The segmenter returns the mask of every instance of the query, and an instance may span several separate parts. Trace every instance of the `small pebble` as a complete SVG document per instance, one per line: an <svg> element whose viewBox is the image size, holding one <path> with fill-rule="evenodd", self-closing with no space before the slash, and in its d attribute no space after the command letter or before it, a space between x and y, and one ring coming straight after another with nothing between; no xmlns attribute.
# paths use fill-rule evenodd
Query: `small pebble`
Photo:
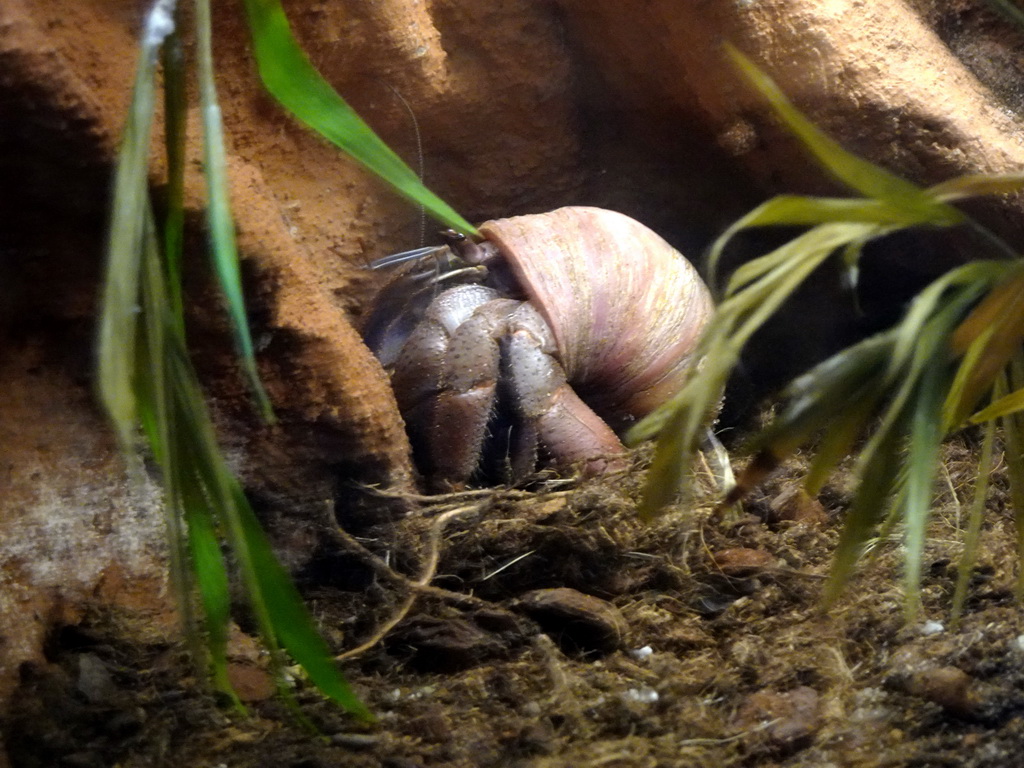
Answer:
<svg viewBox="0 0 1024 768"><path fill-rule="evenodd" d="M651 704L656 703L659 699L659 695L657 691L648 687L628 688L623 694L623 698L627 701L645 704Z"/></svg>
<svg viewBox="0 0 1024 768"><path fill-rule="evenodd" d="M90 653L83 653L78 658L78 677L76 683L77 690L84 695L87 700L94 704L103 702L111 698L116 688L106 664L97 655Z"/></svg>
<svg viewBox="0 0 1024 768"><path fill-rule="evenodd" d="M820 728L820 702L818 694L814 689L804 686L782 693L765 689L748 696L734 717L734 725L744 730L763 728L770 739L778 745L790 745L806 740Z"/></svg>
<svg viewBox="0 0 1024 768"><path fill-rule="evenodd" d="M716 552L713 557L715 564L721 572L727 576L739 578L753 575L760 571L775 565L775 559L769 552L748 548L734 548Z"/></svg>
<svg viewBox="0 0 1024 768"><path fill-rule="evenodd" d="M888 694L883 688L869 687L856 692L854 696L854 708L849 717L850 721L863 724L888 722L892 717L892 711L888 703Z"/></svg>
<svg viewBox="0 0 1024 768"><path fill-rule="evenodd" d="M276 690L275 680L270 672L245 662L229 662L227 666L227 675L232 687L242 702L253 703L266 700L275 694Z"/></svg>
<svg viewBox="0 0 1024 768"><path fill-rule="evenodd" d="M628 626L620 611L609 602L573 589L564 587L534 590L525 594L514 603L514 608L534 619L549 636L558 642L564 651L587 654L594 652L605 653L618 649L626 635Z"/></svg>
<svg viewBox="0 0 1024 768"><path fill-rule="evenodd" d="M974 680L960 669L948 666L924 668L913 673L906 680L903 687L907 693L933 702L954 714L967 715L975 711L980 703L974 689Z"/></svg>
<svg viewBox="0 0 1024 768"><path fill-rule="evenodd" d="M337 733L330 737L331 743L340 746L346 747L352 749L368 749L377 745L380 741L380 736L375 734L347 733Z"/></svg>
<svg viewBox="0 0 1024 768"><path fill-rule="evenodd" d="M539 717L542 711L540 704L536 701L532 700L523 704L520 710L520 714L525 718L533 719Z"/></svg>
<svg viewBox="0 0 1024 768"><path fill-rule="evenodd" d="M770 503L770 508L776 521L788 521L820 526L827 522L828 516L820 502L806 493L801 485L791 485L778 494Z"/></svg>
<svg viewBox="0 0 1024 768"><path fill-rule="evenodd" d="M938 634L944 631L944 625L940 622L931 620L924 623L921 628L921 634L927 636Z"/></svg>
<svg viewBox="0 0 1024 768"><path fill-rule="evenodd" d="M442 743L452 740L452 728L441 707L430 707L428 711L418 716L403 721L402 726L403 732L413 735L430 743Z"/></svg>
<svg viewBox="0 0 1024 768"><path fill-rule="evenodd" d="M626 652L632 659L638 662L643 662L648 660L653 654L653 650L649 645L640 648L632 649Z"/></svg>

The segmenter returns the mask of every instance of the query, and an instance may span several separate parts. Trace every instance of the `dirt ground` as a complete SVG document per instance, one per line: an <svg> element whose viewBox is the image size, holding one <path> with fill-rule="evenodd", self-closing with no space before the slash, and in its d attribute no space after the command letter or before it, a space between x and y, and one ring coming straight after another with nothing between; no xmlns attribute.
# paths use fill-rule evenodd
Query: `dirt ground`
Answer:
<svg viewBox="0 0 1024 768"><path fill-rule="evenodd" d="M820 591L847 502L848 473L840 473L816 504L797 493L798 462L723 521L711 519L709 505L674 510L650 526L635 518L641 471L579 484L541 479L532 488L473 492L424 502L403 522L338 537L337 547L362 563L366 585L358 591L307 581L304 589L318 620L339 652L374 643L343 661L344 671L379 722L363 727L293 678L289 684L306 725L274 693L265 659L239 630L232 643L232 675L250 709L245 717L218 705L186 662L182 646L127 615L99 611L55 634L47 644L47 665L24 670L5 729L12 766L421 766L916 766L1009 766L1024 744L1024 618L1012 594L1016 559L1003 479L997 473L966 612L958 628L950 628L949 609L972 474L971 444L949 446L926 557L922 617L906 624L899 580L899 536L873 543L872 559L835 609L821 610Z"/></svg>

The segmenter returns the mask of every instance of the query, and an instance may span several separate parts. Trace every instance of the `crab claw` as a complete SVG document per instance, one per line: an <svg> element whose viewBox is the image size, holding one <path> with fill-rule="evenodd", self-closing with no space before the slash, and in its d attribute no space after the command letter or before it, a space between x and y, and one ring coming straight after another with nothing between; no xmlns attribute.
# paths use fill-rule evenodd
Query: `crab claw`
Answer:
<svg viewBox="0 0 1024 768"><path fill-rule="evenodd" d="M499 297L491 290L477 286L459 286L440 295L405 346L392 378L421 463L440 486L462 487L476 471L489 442L500 445L511 477L526 476L534 468L538 443L561 465L581 465L587 475L622 466L624 448L614 432L575 394L555 356L555 340L544 319L532 305Z"/></svg>

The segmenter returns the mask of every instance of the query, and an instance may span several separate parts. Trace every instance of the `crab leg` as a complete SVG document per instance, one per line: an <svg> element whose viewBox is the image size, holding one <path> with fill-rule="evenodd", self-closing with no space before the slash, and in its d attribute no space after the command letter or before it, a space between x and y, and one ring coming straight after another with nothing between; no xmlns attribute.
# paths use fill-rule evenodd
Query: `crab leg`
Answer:
<svg viewBox="0 0 1024 768"><path fill-rule="evenodd" d="M554 355L556 348L553 335L545 320L532 305L523 303L509 318L509 334L507 346L508 367L515 396L516 405L523 419L535 425L540 441L561 465L581 464L588 475L623 466L624 447L610 427L581 400L567 382L565 371Z"/></svg>
<svg viewBox="0 0 1024 768"><path fill-rule="evenodd" d="M444 380L449 369L450 347L458 330L478 308L497 298L497 293L491 289L475 285L457 287L440 294L428 308L422 321L409 336L397 358L392 376L392 384L401 411L405 419L417 461L429 476L439 471L433 459L440 454L434 447L437 436L436 418L437 402L446 386L451 386ZM460 432L459 422L449 422L439 438L447 434Z"/></svg>
<svg viewBox="0 0 1024 768"><path fill-rule="evenodd" d="M495 299L480 306L452 334L445 357L441 387L434 410L430 436L430 452L437 476L457 486L466 482L478 465L494 411L501 365L499 341L507 333L508 317L520 306L519 302L508 299Z"/></svg>

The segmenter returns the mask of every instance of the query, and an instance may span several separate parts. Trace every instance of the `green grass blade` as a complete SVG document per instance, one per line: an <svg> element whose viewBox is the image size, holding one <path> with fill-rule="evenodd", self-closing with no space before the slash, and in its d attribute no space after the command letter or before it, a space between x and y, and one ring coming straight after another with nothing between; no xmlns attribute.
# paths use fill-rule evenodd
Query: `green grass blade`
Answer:
<svg viewBox="0 0 1024 768"><path fill-rule="evenodd" d="M169 315L165 274L162 270L153 214L147 202L144 211L145 223L143 247L141 254L141 304L142 332L136 339L138 346L138 373L134 382L144 429L157 462L166 467L170 453L171 436L174 432L169 404L166 359L168 343L166 319Z"/></svg>
<svg viewBox="0 0 1024 768"><path fill-rule="evenodd" d="M888 201L862 198L833 198L781 195L766 202L741 219L744 227L777 225L794 226L811 226L819 224L843 222L909 226L920 222L914 211L899 207Z"/></svg>
<svg viewBox="0 0 1024 768"><path fill-rule="evenodd" d="M990 391L996 378L1020 347L1024 338L1024 271L1019 262L999 262L1008 268L1008 279L993 287L955 331L951 341L954 353L967 349L945 409L951 426L959 426L977 405L985 393Z"/></svg>
<svg viewBox="0 0 1024 768"><path fill-rule="evenodd" d="M265 643L274 650L279 639L322 691L362 719L370 715L346 685L288 577L275 559L237 482L220 453L201 392L185 350L182 337L173 332L175 321L166 302L165 273L156 266L145 271L152 279L147 305L156 317L147 327L163 324L166 332L149 334L160 341L153 364L159 368L147 385L164 393L169 403L157 406L170 426L159 429L160 444L154 445L154 453L163 459L164 485L168 492L169 520L185 512L191 558L204 609L213 682L239 705L227 678L226 646L230 604L227 578L214 521L219 520L230 548L234 551L263 633Z"/></svg>
<svg viewBox="0 0 1024 768"><path fill-rule="evenodd" d="M994 419L1003 418L1024 411L1024 389L1019 389L1011 393L999 398L977 413L970 417L968 424L978 424L985 423Z"/></svg>
<svg viewBox="0 0 1024 768"><path fill-rule="evenodd" d="M816 492L819 484L866 425L882 392L882 383L879 374L884 370L892 344L892 333L887 333L866 340L835 355L794 381L783 394L786 399L785 409L752 441L752 447L758 452L737 481L736 497L752 488L766 469L773 469L819 431L826 430L805 484Z"/></svg>
<svg viewBox="0 0 1024 768"><path fill-rule="evenodd" d="M273 96L298 119L340 148L407 198L424 208L439 221L465 234L477 234L476 229L442 200L425 187L415 174L372 130L331 87L315 69L295 40L280 2L276 0L245 0L256 60L263 83Z"/></svg>
<svg viewBox="0 0 1024 768"><path fill-rule="evenodd" d="M1017 535L1018 558L1024 562L1024 415L1017 413L1001 417L999 421L1003 433L1010 495ZM1008 366L1004 389L1024 389L1024 351L1018 351ZM1018 599L1024 598L1024 568L1019 568L1016 589Z"/></svg>
<svg viewBox="0 0 1024 768"><path fill-rule="evenodd" d="M950 292L956 290L956 312L964 311L991 286L993 281L1004 273L1004 262L974 262L949 271L930 284L914 298L906 316L897 329L891 370L896 371L903 365L903 361L911 358L920 351L924 330L931 317L937 312L945 312L944 307L951 303ZM962 353L952 342L953 327L942 327L942 333L947 352L955 356ZM948 320L954 317L959 324L962 320L957 314L948 312L943 316ZM932 344L937 338L934 333L925 337Z"/></svg>
<svg viewBox="0 0 1024 768"><path fill-rule="evenodd" d="M169 306L169 292L166 286L166 276L162 268L152 212L147 205L145 211L145 235L141 262L142 324L143 331L138 338L138 374L135 380L135 391L138 403L138 414L153 455L161 469L164 494L164 513L168 536L171 580L180 611L184 633L194 660L203 659L203 651L193 606L192 591L195 582L182 517L182 491L173 439L177 433L174 407L170 400L170 391L167 378L168 338L175 324Z"/></svg>
<svg viewBox="0 0 1024 768"><path fill-rule="evenodd" d="M178 449L178 464L192 470L190 475L182 478L180 484L185 491L180 504L187 523L189 549L206 621L208 650L213 682L216 688L229 697L236 709L244 709L227 676L227 646L230 615L230 596L228 575L220 548L219 539L213 524L215 513L210 507L203 489L196 481L196 475L187 454L188 445L180 445Z"/></svg>
<svg viewBox="0 0 1024 768"><path fill-rule="evenodd" d="M718 311L724 316L734 316L736 320L722 341L737 352L761 326L765 323L820 264L839 247L852 238L860 237L868 225L844 223L817 226L776 250L787 255L755 285L742 292L737 291L730 301L723 302Z"/></svg>
<svg viewBox="0 0 1024 768"><path fill-rule="evenodd" d="M944 435L941 425L941 409L948 380L947 368L953 361L948 339L985 285L961 280L972 264L937 279L918 296L904 320L895 331L896 345L884 380L898 387L878 429L861 454L857 468L858 489L839 544L832 573L826 586L826 602L834 600L842 589L872 528L881 517L882 502L896 489L896 476L902 476L897 504L907 525L906 579L908 611L912 616L917 607L920 560L935 463L934 451ZM910 452L906 461L901 461L898 450L906 435L910 435ZM916 337L916 344L906 344L906 338ZM957 290L950 295L949 286L956 286ZM930 319L923 316L925 311L932 313Z"/></svg>
<svg viewBox="0 0 1024 768"><path fill-rule="evenodd" d="M718 265L727 244L739 231L753 227L774 226L810 226L822 224L843 223L873 224L877 226L867 229L864 238L876 237L897 227L911 226L922 222L918 212L904 209L885 200L821 198L783 195L768 200L732 224L711 246L708 257L709 272L712 284L717 282ZM741 266L732 280L740 285L748 282L754 277L745 273L751 270L752 261Z"/></svg>
<svg viewBox="0 0 1024 768"><path fill-rule="evenodd" d="M796 109L776 84L749 59L732 46L726 43L726 52L740 71L771 105L777 114L817 159L835 178L866 197L887 201L920 222L927 222L937 226L951 226L966 221L963 214L915 185L847 151L821 131Z"/></svg>
<svg viewBox="0 0 1024 768"><path fill-rule="evenodd" d="M203 118L204 138L204 170L208 188L207 216L213 260L221 289L225 297L242 366L263 418L273 422L273 411L257 370L253 345L247 319L235 238L234 223L230 209L222 123L214 79L209 0L196 0L197 55L199 68L200 98Z"/></svg>
<svg viewBox="0 0 1024 768"><path fill-rule="evenodd" d="M197 585L206 622L214 683L234 698L227 675L226 646L230 606L227 572L218 539L223 533L236 554L267 644L273 651L280 636L320 689L365 720L371 716L346 685L283 569L278 565L218 447L205 402L186 350L181 311L180 268L183 234L184 112L184 73L179 38L173 34L175 3L158 0L149 16L143 38L131 108L119 157L98 345L99 393L130 458L138 419L162 473L173 577L190 641L197 637L192 619L192 588ZM226 188L223 148L210 63L209 8L204 0L197 1L200 59L207 61L199 78L207 124L205 153L212 208L210 226L233 317L248 344L250 374L255 374L241 294ZM159 241L148 195L148 157L155 98L154 77L157 58L165 41L166 151L168 155L168 212Z"/></svg>
<svg viewBox="0 0 1024 768"><path fill-rule="evenodd" d="M881 423L860 454L855 471L858 487L824 593L829 603L837 598L879 521L891 527L901 518L905 526L907 609L912 618L919 607L919 585L939 447L953 414L965 415L992 384L992 380L1014 354L1012 369L1019 375L1011 387L1024 391L1024 273L1017 260L975 262L949 271L917 295L903 320L892 330L819 366L790 386L788 405L753 445L760 448L736 487L737 494L815 434L824 434L808 476L808 487L815 492L858 436L880 401L888 400ZM998 178L966 177L925 191L848 153L808 122L762 72L732 48L729 54L789 126L833 175L871 200L817 200L788 196L769 201L735 223L712 245L710 263L713 275L728 240L741 230L752 226L817 225L783 246L740 267L733 276L695 354L704 361L677 396L636 425L626 436L629 443L660 435L642 506L645 518L670 501L686 469L677 462L692 457L700 427L748 340L822 261L839 250L853 278L862 247L869 239L912 225L950 226L967 222L1003 254L1013 255L1009 247L945 202L964 197L1005 192L1024 186L1024 175ZM999 417L1004 425L1021 554L1024 558L1024 436L1024 395L1015 395L977 416Z"/></svg>
<svg viewBox="0 0 1024 768"><path fill-rule="evenodd" d="M1014 193L1024 188L1024 174L973 174L955 178L930 187L927 191L939 199L948 202L972 197Z"/></svg>
<svg viewBox="0 0 1024 768"><path fill-rule="evenodd" d="M946 431L950 432L961 425L969 412L976 404L968 402L967 384L978 365L979 359L982 355L990 333L995 329L991 328L984 335L977 338L975 342L971 344L966 353L961 357L959 365L950 387L943 410L943 423Z"/></svg>
<svg viewBox="0 0 1024 768"><path fill-rule="evenodd" d="M246 590L266 643L272 651L282 645L307 672L319 689L361 720L372 720L372 715L352 692L336 667L288 575L277 561L236 479L227 466L217 446L215 434L206 412L194 374L182 349L175 357L178 362L172 372L176 380L176 391L182 395L181 416L188 441L187 451L194 457L194 469L210 501L210 507L219 518L230 548L234 552Z"/></svg>
<svg viewBox="0 0 1024 768"><path fill-rule="evenodd" d="M798 378L782 393L787 402L784 409L758 437L756 444L768 443L779 440L796 448L812 434L830 422L834 411L845 408L864 386L878 379L879 372L883 371L893 345L892 333L885 333L868 339L833 356Z"/></svg>
<svg viewBox="0 0 1024 768"><path fill-rule="evenodd" d="M268 616L280 643L303 668L320 691L337 702L353 715L366 722L372 722L375 718L356 696L339 672L326 644L318 632L300 596L288 575L275 557L265 536L238 485L234 483L235 508L241 533L244 537L254 573Z"/></svg>
<svg viewBox="0 0 1024 768"><path fill-rule="evenodd" d="M851 450L859 435L863 433L878 405L882 392L877 382L870 382L852 396L848 407L833 419L824 435L815 447L813 458L804 480L804 488L809 496L815 496L820 492L832 471Z"/></svg>
<svg viewBox="0 0 1024 768"><path fill-rule="evenodd" d="M941 428L941 407L944 397L944 386L947 382L946 367L940 357L927 366L920 379L916 394L910 428L909 450L905 461L906 478L903 505L906 549L905 566L905 604L909 623L915 621L921 606L920 585L928 518L934 493L934 485L939 449L944 434Z"/></svg>
<svg viewBox="0 0 1024 768"><path fill-rule="evenodd" d="M172 315L181 319L180 333L184 335L184 318L182 292L181 266L184 236L184 192L187 103L185 57L180 35L177 30L167 38L163 50L164 115L165 129L165 149L167 160L167 211L163 229L164 241L163 253L167 272L166 287ZM180 6L176 18L181 18Z"/></svg>
<svg viewBox="0 0 1024 768"><path fill-rule="evenodd" d="M658 435L654 459L646 481L640 508L641 515L649 520L678 493L704 425L714 412L729 374L739 359L739 353L750 337L830 254L849 237L861 234L867 225L840 223L819 226L781 248L790 256L780 262L757 283L732 296L720 305L706 330L695 354L703 363L679 394L643 419L626 434L626 442L632 444Z"/></svg>
<svg viewBox="0 0 1024 768"><path fill-rule="evenodd" d="M154 77L160 45L173 28L173 21L163 4L158 4L148 16L139 55L131 103L119 153L115 179L107 257L98 333L98 387L100 399L112 422L122 447L128 450L134 439L137 407L133 385L135 366L134 356L139 296L140 255L142 251L148 191L148 156L155 101Z"/></svg>
<svg viewBox="0 0 1024 768"><path fill-rule="evenodd" d="M899 467L899 453L902 441L902 430L898 422L889 424L887 428L876 432L862 453L857 463L857 492L846 516L830 572L823 591L823 598L826 605L831 605L837 599L848 582L851 574L875 525L883 518L886 499L892 494Z"/></svg>
<svg viewBox="0 0 1024 768"><path fill-rule="evenodd" d="M680 393L634 426L625 437L630 444L658 435L659 440L641 507L646 518L672 497L686 470L673 462L692 458L703 417L710 413L732 368L749 339L825 258L840 250L853 276L862 246L868 240L912 224L948 226L966 221L962 213L942 202L937 196L843 150L798 112L768 77L734 48L727 49L734 62L824 166L839 179L872 200L838 200L785 196L768 201L731 226L711 247L709 265L713 276L726 244L738 231L751 226L818 224L777 249L740 267L734 274L694 356L704 361ZM921 293L892 337L892 354L876 385L863 382L864 394L878 400L909 368L913 386L924 371L920 356L921 332L954 288L959 288L955 303L958 313L983 292L994 269L989 263L953 270ZM760 476L827 421L828 404L810 399L803 413L798 402L767 440L759 460L754 460L732 495L741 494L746 483ZM837 452L849 446L870 408L863 408L854 420L845 412L841 431L826 442L828 453L816 466L812 488L838 460ZM896 419L912 395L913 387L902 386L889 413ZM931 350L938 351L934 339L947 339L952 329L932 322ZM946 321L955 315L942 311ZM915 479L910 490L918 493ZM847 394L858 389L848 385Z"/></svg>
<svg viewBox="0 0 1024 768"><path fill-rule="evenodd" d="M729 281L725 294L727 299L737 294L746 287L777 270L787 271L795 261L810 257L815 254L825 257L852 241L868 238L881 231L872 224L840 223L820 225L798 236L771 252L748 262L737 269Z"/></svg>
<svg viewBox="0 0 1024 768"><path fill-rule="evenodd" d="M993 468L994 448L996 429L996 423L993 418L986 425L981 453L976 474L975 488L968 520L968 527L964 542L964 550L960 559L951 610L951 628L955 631L958 627L966 599L970 578L977 556L977 550L991 472Z"/></svg>
<svg viewBox="0 0 1024 768"><path fill-rule="evenodd" d="M196 484L197 475L191 463L197 458L187 445L188 433L178 427L183 421L179 413L181 398L167 371L177 358L172 350L184 343L180 332L180 319L171 307L172 293L168 287L165 266L161 264L152 214L147 205L145 209L145 224L141 271L143 333L139 339L139 373L136 384L140 415L154 455L161 469L171 560L171 575L194 658L203 658L192 608L192 585L199 586L207 631L207 643L214 685L240 706L227 678L226 646L229 605L227 578L207 505L207 496Z"/></svg>
<svg viewBox="0 0 1024 768"><path fill-rule="evenodd" d="M659 436L651 466L648 471L639 508L640 519L649 521L665 509L686 486L685 480L693 461L700 434L721 397L729 372L736 363L724 351L720 356L708 358L703 366L700 378L692 380L677 397L674 408L661 412L666 421L659 428ZM632 430L627 436L627 443L637 437Z"/></svg>
<svg viewBox="0 0 1024 768"><path fill-rule="evenodd" d="M640 506L640 514L645 519L651 519L678 493L699 438L701 430L720 400L726 379L737 361L739 350L749 338L792 292L829 255L827 251L823 253L812 253L789 269L775 271L771 280L766 280L756 300L741 296L733 297L734 306L721 306L704 335L705 341L695 354L705 359L703 365L677 397L648 416L627 433L627 442L632 443L652 434L660 434Z"/></svg>
<svg viewBox="0 0 1024 768"><path fill-rule="evenodd" d="M905 319L896 329L896 341L887 372L887 382L899 385L890 408L892 417L915 398L917 383L929 367L938 363L952 363L953 355L948 341L954 329L985 286L977 283L967 283L954 292L935 290L951 283L950 274L932 283L915 299ZM924 307L933 313L931 318L921 317Z"/></svg>

